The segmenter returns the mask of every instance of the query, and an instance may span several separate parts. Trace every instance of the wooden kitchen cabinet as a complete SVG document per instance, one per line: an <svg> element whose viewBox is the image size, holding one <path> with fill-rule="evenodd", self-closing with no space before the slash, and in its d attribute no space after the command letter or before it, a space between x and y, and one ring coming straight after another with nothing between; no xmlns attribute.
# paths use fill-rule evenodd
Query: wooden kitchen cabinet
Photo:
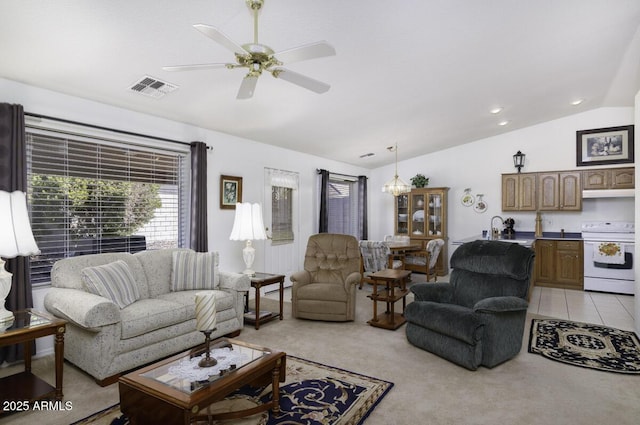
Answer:
<svg viewBox="0 0 640 425"><path fill-rule="evenodd" d="M564 171L560 172L551 172L537 173L538 194L538 211L578 211L582 210L582 187L581 183L582 177L580 171Z"/></svg>
<svg viewBox="0 0 640 425"><path fill-rule="evenodd" d="M535 245L535 278L536 282L553 282L555 273L555 245L554 241L548 240L536 240Z"/></svg>
<svg viewBox="0 0 640 425"><path fill-rule="evenodd" d="M601 169L585 170L582 172L583 182L583 189L588 190L624 189L635 189L635 171L633 167L626 167L624 168L609 168Z"/></svg>
<svg viewBox="0 0 640 425"><path fill-rule="evenodd" d="M582 241L570 240L554 240L540 239L536 241L534 246L536 255L535 260L535 276L534 274L535 285L549 287L583 290L584 277L583 266L583 245Z"/></svg>
<svg viewBox="0 0 640 425"><path fill-rule="evenodd" d="M536 173L515 173L511 174L502 174L502 211L536 211L537 207L536 202L536 188L537 182Z"/></svg>

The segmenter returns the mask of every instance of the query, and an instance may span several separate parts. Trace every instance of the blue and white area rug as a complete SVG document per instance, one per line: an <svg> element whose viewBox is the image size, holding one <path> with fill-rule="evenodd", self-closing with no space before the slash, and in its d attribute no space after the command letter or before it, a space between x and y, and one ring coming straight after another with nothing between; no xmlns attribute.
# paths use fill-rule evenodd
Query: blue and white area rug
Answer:
<svg viewBox="0 0 640 425"><path fill-rule="evenodd" d="M538 354L547 358L572 365L604 371L631 374L640 374L640 343L636 333L599 325L555 319L532 319L531 329L528 352Z"/></svg>
<svg viewBox="0 0 640 425"><path fill-rule="evenodd" d="M277 416L269 411L243 419L215 422L219 424L248 425L304 424L315 425L333 424L342 425L361 425L394 384L390 382L288 355L287 360L286 381L280 385L280 412ZM216 413L246 409L271 399L271 386L258 389L244 388L229 396L224 400L209 407L209 413ZM73 424L111 425L125 425L129 423L119 410L118 404Z"/></svg>

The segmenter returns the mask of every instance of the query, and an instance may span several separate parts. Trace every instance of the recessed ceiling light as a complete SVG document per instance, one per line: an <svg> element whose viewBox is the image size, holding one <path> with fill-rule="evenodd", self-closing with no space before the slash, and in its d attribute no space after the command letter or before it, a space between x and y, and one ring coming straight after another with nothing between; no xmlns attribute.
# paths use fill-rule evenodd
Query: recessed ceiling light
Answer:
<svg viewBox="0 0 640 425"><path fill-rule="evenodd" d="M501 107L496 107L490 110L491 115L492 114L498 114L504 109Z"/></svg>
<svg viewBox="0 0 640 425"><path fill-rule="evenodd" d="M506 120L504 121L502 121L497 124L500 126L505 126L510 122Z"/></svg>
<svg viewBox="0 0 640 425"><path fill-rule="evenodd" d="M584 102L584 99L577 99L573 101L572 100L571 105L576 106L577 106Z"/></svg>

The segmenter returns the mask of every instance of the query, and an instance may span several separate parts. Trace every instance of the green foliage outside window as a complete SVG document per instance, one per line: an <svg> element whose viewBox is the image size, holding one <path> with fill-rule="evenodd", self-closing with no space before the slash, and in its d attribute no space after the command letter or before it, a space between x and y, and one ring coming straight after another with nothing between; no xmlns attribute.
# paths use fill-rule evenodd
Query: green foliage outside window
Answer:
<svg viewBox="0 0 640 425"><path fill-rule="evenodd" d="M73 238L92 238L116 236L130 236L153 219L155 210L161 207L158 184L58 176L36 174L31 176L32 214L34 221L43 225L42 230L68 228Z"/></svg>

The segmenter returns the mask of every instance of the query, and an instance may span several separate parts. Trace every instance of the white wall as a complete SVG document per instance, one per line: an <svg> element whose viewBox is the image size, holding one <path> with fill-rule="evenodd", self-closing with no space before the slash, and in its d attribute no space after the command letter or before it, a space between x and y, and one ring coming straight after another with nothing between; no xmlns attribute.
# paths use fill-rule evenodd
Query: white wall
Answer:
<svg viewBox="0 0 640 425"><path fill-rule="evenodd" d="M208 169L208 200L209 250L220 252L221 270L240 271L245 268L241 252L244 242L228 241L235 214L234 210L220 210L219 205L219 175L243 176L243 201L263 203L264 181L264 167L268 167L297 172L300 176L300 221L299 232L296 236L302 243L303 250L309 236L317 231L316 168L323 168L334 172L352 175L368 175L370 170L260 143L201 128L50 91L0 78L0 101L23 105L26 112L33 113L186 142L203 141L214 149L209 152ZM257 253L254 267L257 271L263 269L265 241L254 241ZM43 300L48 288L36 288L34 292L34 308L43 309ZM42 339L38 343L38 352L43 353L51 352L52 342Z"/></svg>
<svg viewBox="0 0 640 425"><path fill-rule="evenodd" d="M515 173L512 156L519 150L526 154L525 165L522 172L530 172L579 169L576 165L576 131L580 130L632 124L634 120L634 108L601 108L485 139L404 161L398 164L399 176L406 181L419 172L430 178L429 187L449 187L448 233L449 241L479 235L483 229L488 229L491 216L514 217L516 230L533 231L535 227L535 213L501 212L501 173ZM582 212L543 212L543 231L553 231L580 232L581 221L602 219L634 221L634 198L618 199L584 199ZM371 211L381 212L370 217L370 238L375 239L394 232L393 223L389 218L393 216L394 205L392 197L375 189L393 176L393 165L374 170L370 179ZM463 207L461 200L465 188L471 188L474 195L483 194L488 206L487 212L479 214L470 207ZM402 140L398 148L402 150Z"/></svg>
<svg viewBox="0 0 640 425"><path fill-rule="evenodd" d="M635 316L635 331L636 335L640 335L640 267L637 266L637 256L640 252L638 245L640 241L640 234L636 232L635 255L636 262L635 273ZM640 154L640 133L636 130L640 128L640 91L636 94L635 101L635 124L634 151L636 156ZM636 205L635 212L635 222L640 224L640 206ZM636 182L640 182L640 167L635 167L635 174ZM636 198L640 193L640 185L636 185Z"/></svg>

